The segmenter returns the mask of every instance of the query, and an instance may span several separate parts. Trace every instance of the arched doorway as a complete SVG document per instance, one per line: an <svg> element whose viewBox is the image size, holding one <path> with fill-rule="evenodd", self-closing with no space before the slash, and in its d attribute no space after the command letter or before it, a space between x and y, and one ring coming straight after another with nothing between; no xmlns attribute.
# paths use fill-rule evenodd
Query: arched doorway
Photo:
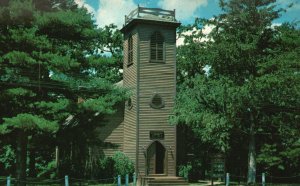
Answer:
<svg viewBox="0 0 300 186"><path fill-rule="evenodd" d="M147 174L165 174L166 172L166 150L164 146L158 141L154 141L147 149Z"/></svg>

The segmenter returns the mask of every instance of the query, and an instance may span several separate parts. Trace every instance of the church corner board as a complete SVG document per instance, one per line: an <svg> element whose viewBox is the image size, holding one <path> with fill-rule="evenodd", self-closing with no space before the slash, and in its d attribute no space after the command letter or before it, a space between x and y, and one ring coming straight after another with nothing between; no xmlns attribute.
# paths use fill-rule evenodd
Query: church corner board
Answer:
<svg viewBox="0 0 300 186"><path fill-rule="evenodd" d="M107 119L110 124L106 125L103 130L105 131L100 137L104 142L112 144L103 150L105 155L111 156L117 150L122 151L134 162L136 172L141 176L157 175L176 176L176 126L170 125L168 119L173 107L176 90L176 28L181 24L175 20L175 10L171 11L155 8L149 8L139 7L125 17L125 24L121 30L124 36L124 51L123 78L122 85L131 91L131 96L124 105L119 105L117 113Z"/></svg>

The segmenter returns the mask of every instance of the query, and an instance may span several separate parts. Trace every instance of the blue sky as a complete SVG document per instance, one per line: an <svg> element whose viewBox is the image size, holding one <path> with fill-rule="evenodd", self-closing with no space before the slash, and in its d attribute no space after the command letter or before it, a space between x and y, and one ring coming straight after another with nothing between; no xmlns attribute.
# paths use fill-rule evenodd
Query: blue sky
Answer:
<svg viewBox="0 0 300 186"><path fill-rule="evenodd" d="M97 24L101 27L108 24L113 23L122 28L124 21L124 16L130 13L130 11L136 8L139 3L140 6L153 8L155 7L172 10L172 9L176 9L176 19L185 24L193 23L194 17L206 18L210 18L214 15L218 15L221 11L218 5L218 0L75 0L76 3L87 8L90 12L94 14L95 18ZM286 13L283 14L281 18L276 20L274 23L280 23L288 21L300 21L300 0L277 0L280 7L286 7L289 3L294 3L293 7L288 9Z"/></svg>

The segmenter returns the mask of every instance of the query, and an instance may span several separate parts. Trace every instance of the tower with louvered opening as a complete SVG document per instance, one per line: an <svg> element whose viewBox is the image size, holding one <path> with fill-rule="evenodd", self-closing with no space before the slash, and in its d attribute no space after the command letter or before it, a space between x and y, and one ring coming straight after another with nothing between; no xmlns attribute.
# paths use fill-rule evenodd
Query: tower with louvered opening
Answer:
<svg viewBox="0 0 300 186"><path fill-rule="evenodd" d="M136 171L139 176L149 176L153 175L168 176L176 176L176 127L169 124L168 120L172 111L176 90L176 28L181 24L175 20L175 10L173 11L159 9L138 7L138 8L125 17L125 24L121 31L124 35L124 58L123 85L131 91L131 96L125 105L124 118L124 142L123 151L135 164Z"/></svg>

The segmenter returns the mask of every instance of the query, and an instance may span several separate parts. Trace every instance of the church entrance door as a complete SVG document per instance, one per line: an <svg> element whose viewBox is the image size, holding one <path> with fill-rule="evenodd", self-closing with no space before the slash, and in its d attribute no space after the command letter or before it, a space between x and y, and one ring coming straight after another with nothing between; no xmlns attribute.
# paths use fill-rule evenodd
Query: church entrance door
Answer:
<svg viewBox="0 0 300 186"><path fill-rule="evenodd" d="M155 141L148 147L147 152L147 171L148 175L151 174L165 174L166 162L166 150L164 146L159 142L157 141Z"/></svg>

